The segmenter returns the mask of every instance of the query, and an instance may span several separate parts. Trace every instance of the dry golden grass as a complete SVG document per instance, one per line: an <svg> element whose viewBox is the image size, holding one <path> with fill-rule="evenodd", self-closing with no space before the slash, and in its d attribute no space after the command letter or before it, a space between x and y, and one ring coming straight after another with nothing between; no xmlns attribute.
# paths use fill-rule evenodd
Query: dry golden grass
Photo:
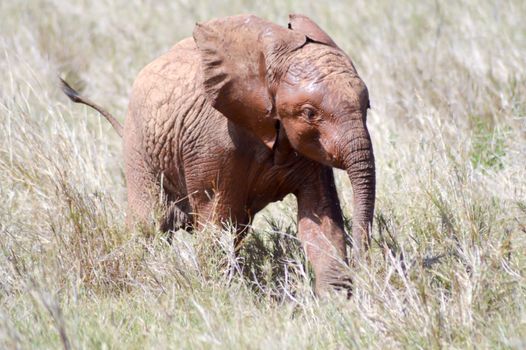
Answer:
<svg viewBox="0 0 526 350"><path fill-rule="evenodd" d="M386 0L317 2L220 0L215 2L114 0L86 1L31 0L0 2L0 212L0 343L2 348L376 348L526 348L526 3L520 0L499 2L469 0L460 2L414 1L391 2ZM195 21L248 11L285 25L289 11L304 13L316 20L349 53L370 90L372 108L368 119L377 157L378 196L373 246L369 262L352 269L356 289L350 302L337 297L321 301L312 297L312 276L296 238L294 198L273 205L259 216L243 250L241 262L233 259L231 234L211 228L190 236L179 232L170 246L160 234L149 237L127 231L124 225L125 191L120 141L109 125L90 109L70 104L57 88L57 74L63 75L99 104L106 106L122 120L133 80L141 68L180 39L190 35ZM345 177L338 173L339 192L348 216L351 189Z"/></svg>

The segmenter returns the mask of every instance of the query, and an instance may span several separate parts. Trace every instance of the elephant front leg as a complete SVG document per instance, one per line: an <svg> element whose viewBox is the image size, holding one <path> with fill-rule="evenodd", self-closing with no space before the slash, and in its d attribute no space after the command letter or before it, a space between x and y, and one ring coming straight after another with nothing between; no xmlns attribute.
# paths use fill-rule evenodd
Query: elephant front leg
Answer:
<svg viewBox="0 0 526 350"><path fill-rule="evenodd" d="M337 290L344 289L349 293L351 289L350 277L348 273L346 251L345 235L341 210L334 182L332 168L320 166L310 180L304 183L297 193L298 205L298 235L304 247L307 257L313 268L315 275L315 290L317 295L322 295L333 289Z"/></svg>

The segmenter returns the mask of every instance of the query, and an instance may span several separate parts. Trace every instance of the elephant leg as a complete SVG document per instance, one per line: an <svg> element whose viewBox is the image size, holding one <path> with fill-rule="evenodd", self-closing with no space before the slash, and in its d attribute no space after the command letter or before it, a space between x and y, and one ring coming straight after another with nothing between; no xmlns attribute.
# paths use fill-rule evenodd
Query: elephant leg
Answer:
<svg viewBox="0 0 526 350"><path fill-rule="evenodd" d="M127 171L128 185L128 203L127 224L129 228L137 225L142 229L148 230L156 227L162 232L170 232L169 240L171 240L171 232L181 229L192 230L192 218L187 198L181 199L173 199L173 195L165 193L164 196L161 192L159 183L154 176L142 168L136 165Z"/></svg>
<svg viewBox="0 0 526 350"><path fill-rule="evenodd" d="M185 200L171 200L167 201L166 206L165 215L161 218L160 225L160 230L164 232L175 231L182 229L190 231L192 230L192 218L189 207L188 200L184 199Z"/></svg>
<svg viewBox="0 0 526 350"><path fill-rule="evenodd" d="M156 190L156 180L154 175L150 173L145 163L139 156L128 156L126 160L126 171L127 193L128 207L126 221L128 228L132 228L138 225L142 229L152 228L155 224L155 217L154 210L157 196L155 196Z"/></svg>
<svg viewBox="0 0 526 350"><path fill-rule="evenodd" d="M240 187L239 180L239 175L233 174L228 169L239 169L239 167L232 166L224 168L219 176L215 176L217 186L211 186L205 190L192 189L196 187L189 187L190 199L191 206L193 211L192 216L194 225L197 229L201 229L210 224L221 229L229 229L234 235L234 252L237 257L243 239L248 231L248 226L251 219L246 209L246 195L244 191L244 187Z"/></svg>
<svg viewBox="0 0 526 350"><path fill-rule="evenodd" d="M346 274L347 266L345 235L343 224L342 214L331 168L322 165L318 165L299 189L296 194L298 201L298 235L304 247L307 257L311 264L315 273L315 290L318 295L322 295L331 289L345 289L349 293L351 288L350 277Z"/></svg>
<svg viewBox="0 0 526 350"><path fill-rule="evenodd" d="M211 223L219 227L235 226L241 229L248 224L249 220L247 210L247 187L245 181L249 174L243 175L247 160L237 154L238 150L231 145L223 151L223 157L218 159L215 155L220 151L212 152L214 159L204 158L198 163L187 164L185 170L188 175L186 182L189 200L192 210L194 225L199 229Z"/></svg>
<svg viewBox="0 0 526 350"><path fill-rule="evenodd" d="M150 170L150 168L138 152L134 154L128 154L126 158L126 171L128 206L126 222L129 229L138 226L140 229L148 231L156 227L163 232L167 232L181 228L186 228L190 223L188 199L178 200L176 196L166 191L161 191L160 181L158 176Z"/></svg>
<svg viewBox="0 0 526 350"><path fill-rule="evenodd" d="M244 227L248 224L248 216L245 210L245 202L240 193L242 191L235 191L233 187L228 190L211 190L201 191L193 196L191 196L194 210L194 219L198 228L202 228L209 223L222 227L234 226L241 232Z"/></svg>

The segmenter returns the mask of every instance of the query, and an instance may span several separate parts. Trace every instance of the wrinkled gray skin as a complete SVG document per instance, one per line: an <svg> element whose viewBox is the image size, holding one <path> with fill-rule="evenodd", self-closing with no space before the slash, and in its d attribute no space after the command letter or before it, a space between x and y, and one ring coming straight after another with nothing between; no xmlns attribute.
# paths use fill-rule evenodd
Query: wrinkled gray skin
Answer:
<svg viewBox="0 0 526 350"><path fill-rule="evenodd" d="M351 180L354 196L353 230L354 254L358 255L369 246L369 230L372 223L375 197L375 171L373 151L366 123L366 114L369 103L367 90L350 60L318 26L305 16L291 15L288 29L252 16L229 17L197 25L192 38L185 39L143 69L134 83L128 113L123 130L126 179L128 188L128 223L149 223L155 211L163 230L201 226L210 221L217 223L231 221L239 225L238 242L253 215L270 203L292 192L298 199L298 234L316 274L316 290L320 295L331 287L348 286L348 279L343 272L346 261L342 216L331 167L345 168ZM161 186L164 190L165 204L158 206Z"/></svg>

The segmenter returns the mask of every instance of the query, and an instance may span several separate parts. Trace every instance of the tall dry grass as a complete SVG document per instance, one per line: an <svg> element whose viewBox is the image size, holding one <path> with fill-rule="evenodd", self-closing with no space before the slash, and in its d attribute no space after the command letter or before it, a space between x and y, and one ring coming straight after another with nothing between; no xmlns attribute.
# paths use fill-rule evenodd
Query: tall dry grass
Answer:
<svg viewBox="0 0 526 350"><path fill-rule="evenodd" d="M214 2L115 0L85 1L32 0L0 2L0 208L0 343L3 348L526 348L526 69L526 5L523 1L395 2L385 0L316 2L223 0ZM311 292L312 275L295 236L295 202L292 197L270 207L256 221L237 262L233 257L231 234L211 228L192 236L179 232L170 246L161 233L148 237L124 229L125 194L120 139L94 111L68 103L56 87L56 76L61 74L123 120L130 87L140 68L192 31L195 21L248 11L285 25L288 12L301 12L313 17L350 55L370 90L372 108L368 120L377 158L378 198L371 260L352 269L355 288L352 299L315 300ZM340 196L348 216L351 188L344 175L337 173Z"/></svg>

